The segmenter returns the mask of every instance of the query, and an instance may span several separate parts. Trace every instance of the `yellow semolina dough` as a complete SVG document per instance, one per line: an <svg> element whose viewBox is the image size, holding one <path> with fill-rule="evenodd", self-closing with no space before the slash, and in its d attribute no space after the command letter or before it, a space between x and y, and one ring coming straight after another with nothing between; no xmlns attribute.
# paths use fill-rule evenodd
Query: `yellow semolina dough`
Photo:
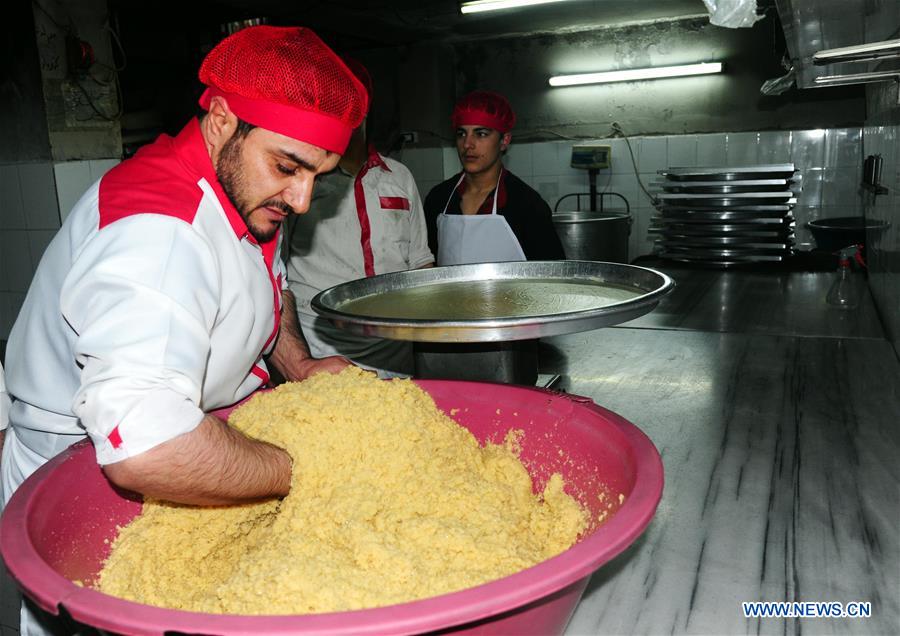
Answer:
<svg viewBox="0 0 900 636"><path fill-rule="evenodd" d="M534 495L530 477L515 454L515 434L507 435L507 444L480 446L474 436L439 410L429 395L409 380L383 381L352 366L338 375L321 374L303 382L286 384L257 396L233 412L228 421L248 435L284 447L293 458L292 488L284 499L229 507L191 507L146 500L142 513L119 534L98 581L102 592L147 604L200 612L244 614L298 614L352 610L405 602L467 588L509 575L553 556L570 547L588 526L588 513L564 492L561 475L553 475L542 494Z"/></svg>

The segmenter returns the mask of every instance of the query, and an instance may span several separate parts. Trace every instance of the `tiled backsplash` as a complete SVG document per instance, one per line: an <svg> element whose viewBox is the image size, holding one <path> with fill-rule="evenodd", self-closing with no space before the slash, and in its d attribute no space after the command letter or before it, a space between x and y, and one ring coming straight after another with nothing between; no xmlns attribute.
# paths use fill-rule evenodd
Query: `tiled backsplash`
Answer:
<svg viewBox="0 0 900 636"><path fill-rule="evenodd" d="M755 164L794 162L802 178L802 189L795 208L797 248L810 249L815 246L805 223L823 217L862 215L859 187L862 172L861 129L857 128L700 134L629 138L641 182L653 193L653 185L661 179L657 171L668 167L721 166L737 167ZM552 208L562 196L577 192L587 192L589 188L587 171L570 168L571 147L589 140L528 143L517 143L515 136L504 161L509 169L537 190ZM599 171L598 190L620 193L628 200L634 219L629 247L630 258L652 253L654 239L646 234L655 211L649 199L640 188L625 139L595 139L598 144L611 145L611 169ZM413 172L423 198L433 186L459 171L459 162L454 148L411 148L403 151L400 159ZM563 207L574 204L574 197L565 201ZM619 199L608 198L604 201L618 201L618 207L622 207ZM588 207L585 197L581 207Z"/></svg>
<svg viewBox="0 0 900 636"><path fill-rule="evenodd" d="M119 162L114 159L58 163L44 162L9 164L0 165L0 340L6 339L23 302L34 272L44 251L76 201L87 188L110 168Z"/></svg>

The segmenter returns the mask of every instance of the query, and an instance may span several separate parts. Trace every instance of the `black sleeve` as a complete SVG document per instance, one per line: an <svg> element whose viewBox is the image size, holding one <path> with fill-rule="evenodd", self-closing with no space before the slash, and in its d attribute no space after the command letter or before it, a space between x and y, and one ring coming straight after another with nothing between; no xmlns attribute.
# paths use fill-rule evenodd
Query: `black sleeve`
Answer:
<svg viewBox="0 0 900 636"><path fill-rule="evenodd" d="M438 250L437 221L454 190L459 177L459 175L457 175L433 187L426 196L423 203L429 247L433 255L437 258Z"/></svg>
<svg viewBox="0 0 900 636"><path fill-rule="evenodd" d="M426 224L428 245L432 253L436 259L438 252L437 228L436 224L438 216L442 210L438 202L439 196L438 191L442 188L440 184L432 188L425 198L423 206Z"/></svg>
<svg viewBox="0 0 900 636"><path fill-rule="evenodd" d="M562 245L552 222L552 213L548 205L535 190L509 173L507 179L508 202L503 214L520 243L527 260L564 260L565 256Z"/></svg>

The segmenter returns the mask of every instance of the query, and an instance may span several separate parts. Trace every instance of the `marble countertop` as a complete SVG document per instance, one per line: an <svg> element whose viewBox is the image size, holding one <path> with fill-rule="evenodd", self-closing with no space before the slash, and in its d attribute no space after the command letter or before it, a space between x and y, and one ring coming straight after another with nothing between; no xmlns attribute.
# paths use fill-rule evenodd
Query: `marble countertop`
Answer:
<svg viewBox="0 0 900 636"><path fill-rule="evenodd" d="M555 388L586 396L635 423L653 440L663 459L666 483L661 505L647 530L627 551L595 573L567 629L567 634L900 634L900 363L882 331L869 297L855 313L827 307L823 299L833 277L824 273L758 274L660 268L676 278L680 287L652 314L622 326L542 340L541 373L562 375ZM741 601L870 601L873 614L868 618L744 618Z"/></svg>

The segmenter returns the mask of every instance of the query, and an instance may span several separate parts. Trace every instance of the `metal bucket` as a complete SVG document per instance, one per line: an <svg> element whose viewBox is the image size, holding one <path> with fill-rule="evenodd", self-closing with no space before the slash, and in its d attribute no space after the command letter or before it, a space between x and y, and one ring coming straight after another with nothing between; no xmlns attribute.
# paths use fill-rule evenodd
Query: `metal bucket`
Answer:
<svg viewBox="0 0 900 636"><path fill-rule="evenodd" d="M562 211L554 213L552 219L555 228L564 248L565 255L568 260L580 260L628 263L628 247L632 218L630 214L618 212L581 210L583 211Z"/></svg>
<svg viewBox="0 0 900 636"><path fill-rule="evenodd" d="M812 234L818 249L833 252L854 244L867 244L867 235L872 238L889 227L889 222L873 219L867 219L862 216L823 218L807 223L807 227Z"/></svg>

